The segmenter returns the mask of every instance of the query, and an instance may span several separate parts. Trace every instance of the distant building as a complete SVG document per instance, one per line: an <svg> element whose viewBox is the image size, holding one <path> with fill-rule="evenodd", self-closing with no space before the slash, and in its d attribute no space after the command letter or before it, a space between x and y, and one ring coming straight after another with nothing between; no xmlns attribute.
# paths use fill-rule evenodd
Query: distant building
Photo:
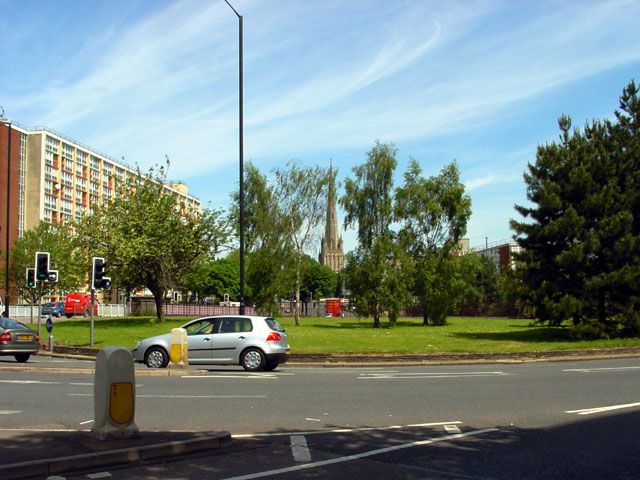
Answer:
<svg viewBox="0 0 640 480"><path fill-rule="evenodd" d="M335 173L330 166L329 177L329 188L327 204L327 215L325 229L325 234L322 239L319 257L319 262L323 265L327 266L337 273L343 269L344 261L343 242L342 237L338 235L338 226L336 208Z"/></svg>
<svg viewBox="0 0 640 480"><path fill-rule="evenodd" d="M496 268L497 271L501 272L509 268L514 269L514 254L519 253L522 248L517 242L506 239L489 244L488 242L481 246L470 248L468 239L462 239L459 244L459 254L463 255L467 254L480 255L490 259Z"/></svg>
<svg viewBox="0 0 640 480"><path fill-rule="evenodd" d="M44 127L28 128L14 122L2 121L0 125L0 226L3 241L9 224L9 250L24 232L33 228L41 221L57 225L66 225L88 213L95 207L113 199L116 193L116 185L137 174L137 172L112 158L63 135ZM164 187L179 198L181 207L185 213L202 213L202 206L198 199L188 194L188 188L181 184L171 184ZM7 157L10 150L10 210L8 222L6 216L7 180ZM5 254L5 240L0 243L0 256Z"/></svg>

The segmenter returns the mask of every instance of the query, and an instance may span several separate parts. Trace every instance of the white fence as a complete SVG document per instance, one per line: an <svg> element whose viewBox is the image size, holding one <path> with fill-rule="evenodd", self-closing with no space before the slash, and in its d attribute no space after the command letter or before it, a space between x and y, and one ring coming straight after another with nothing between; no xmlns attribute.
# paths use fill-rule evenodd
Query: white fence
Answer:
<svg viewBox="0 0 640 480"><path fill-rule="evenodd" d="M127 310L125 304L98 304L98 317L125 317ZM12 305L9 310L9 318L31 318L33 312L33 318L38 318L39 306L21 305L16 306Z"/></svg>

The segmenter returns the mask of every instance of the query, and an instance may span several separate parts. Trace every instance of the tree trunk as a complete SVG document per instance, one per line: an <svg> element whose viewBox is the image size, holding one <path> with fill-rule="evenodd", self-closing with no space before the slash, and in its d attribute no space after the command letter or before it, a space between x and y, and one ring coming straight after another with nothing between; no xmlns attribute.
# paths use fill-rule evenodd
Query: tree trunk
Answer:
<svg viewBox="0 0 640 480"><path fill-rule="evenodd" d="M164 317L163 300L164 302L164 292L154 291L153 293L156 310L157 319L159 323L163 323L165 318Z"/></svg>
<svg viewBox="0 0 640 480"><path fill-rule="evenodd" d="M300 266L299 262L296 270L295 289L295 296L294 313L295 325L300 327L300 290L301 278Z"/></svg>

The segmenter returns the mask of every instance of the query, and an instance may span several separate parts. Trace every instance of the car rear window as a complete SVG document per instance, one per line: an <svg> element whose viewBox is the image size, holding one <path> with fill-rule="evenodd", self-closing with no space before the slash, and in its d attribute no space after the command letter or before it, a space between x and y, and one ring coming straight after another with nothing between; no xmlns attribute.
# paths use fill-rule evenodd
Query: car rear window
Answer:
<svg viewBox="0 0 640 480"><path fill-rule="evenodd" d="M29 329L26 326L19 322L10 319L2 318L4 319L0 319L0 327L4 329L16 329L25 330Z"/></svg>
<svg viewBox="0 0 640 480"><path fill-rule="evenodd" d="M277 331L280 332L284 332L285 330L278 322L276 319L272 318L266 318L265 321L271 330Z"/></svg>

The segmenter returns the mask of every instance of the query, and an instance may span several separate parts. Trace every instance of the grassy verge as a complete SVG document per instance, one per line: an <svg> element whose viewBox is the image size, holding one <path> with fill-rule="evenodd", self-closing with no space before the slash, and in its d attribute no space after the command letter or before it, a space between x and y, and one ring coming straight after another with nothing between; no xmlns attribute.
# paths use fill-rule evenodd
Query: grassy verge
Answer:
<svg viewBox="0 0 640 480"><path fill-rule="evenodd" d="M373 329L371 319L343 318L303 318L297 328L291 318L280 318L288 333L293 353L390 353L417 354L454 352L495 353L640 346L640 338L588 341L572 341L564 327L551 328L533 324L530 320L515 319L469 318L452 317L446 327L423 327L421 319L400 319L395 328ZM171 318L162 324L154 323L152 318L145 317L118 319L95 319L94 346L99 349L108 346L122 346L130 349L142 338L164 333L185 323L189 318ZM84 319L55 322L53 332L56 342L81 347L89 347L89 321ZM43 327L43 337L48 337Z"/></svg>

